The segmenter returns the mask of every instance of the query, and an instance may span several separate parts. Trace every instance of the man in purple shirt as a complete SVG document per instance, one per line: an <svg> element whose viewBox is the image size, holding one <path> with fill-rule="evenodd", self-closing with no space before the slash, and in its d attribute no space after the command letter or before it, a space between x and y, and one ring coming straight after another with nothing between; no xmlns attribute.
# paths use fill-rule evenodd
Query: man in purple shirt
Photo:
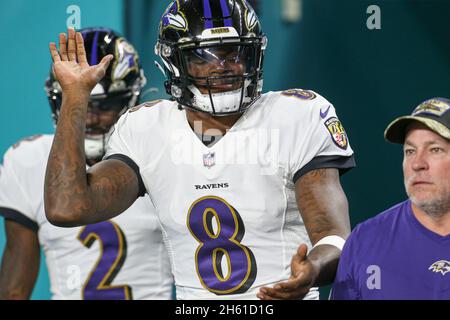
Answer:
<svg viewBox="0 0 450 320"><path fill-rule="evenodd" d="M349 299L450 299L450 100L442 98L435 98L426 101L419 105L410 116L401 117L392 122L385 131L385 137L389 142L403 144L404 156L403 164L404 182L409 199L358 225L347 240L343 250L330 299L344 300Z"/></svg>

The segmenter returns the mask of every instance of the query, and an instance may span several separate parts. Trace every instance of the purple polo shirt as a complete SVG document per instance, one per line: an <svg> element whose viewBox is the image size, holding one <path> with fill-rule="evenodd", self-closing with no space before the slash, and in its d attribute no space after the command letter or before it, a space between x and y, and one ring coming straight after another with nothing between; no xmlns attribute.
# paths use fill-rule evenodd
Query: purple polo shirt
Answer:
<svg viewBox="0 0 450 320"><path fill-rule="evenodd" d="M413 215L410 201L408 200L395 206L357 226L353 231L345 244L340 260L336 277L330 298L338 300L357 299L415 299L445 299L450 300L450 235L441 236L424 227Z"/></svg>

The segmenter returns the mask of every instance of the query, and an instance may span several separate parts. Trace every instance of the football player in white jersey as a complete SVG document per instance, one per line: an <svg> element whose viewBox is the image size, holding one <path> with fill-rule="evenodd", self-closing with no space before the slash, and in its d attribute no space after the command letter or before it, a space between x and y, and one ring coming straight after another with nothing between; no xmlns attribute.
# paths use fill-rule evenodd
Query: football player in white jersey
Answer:
<svg viewBox="0 0 450 320"><path fill-rule="evenodd" d="M39 267L39 245L44 249L50 278L52 299L170 299L172 294L172 277L167 253L163 244L161 229L149 197L140 198L122 216L94 224L72 228L60 228L49 223L44 213L44 181L47 162L54 135L40 135L23 140L9 149L5 156L0 178L0 214L5 216L7 241L0 272L0 299L28 299L32 293ZM87 61L93 65L109 54L115 55L105 77L93 89L89 102L89 110L86 116L86 128L80 136L86 134L81 151L88 167L101 160L105 152L105 143L109 129L123 112L136 104L145 81L137 53L130 43L114 31L103 28L91 28L80 30L88 50ZM46 89L55 122L58 120L64 95L52 72L46 83ZM66 41L61 34L61 42Z"/></svg>
<svg viewBox="0 0 450 320"><path fill-rule="evenodd" d="M147 103L132 109L120 118L109 141L105 160L85 171L80 150L87 102L86 93L102 78L111 58L106 56L95 68L86 64L82 36L70 28L67 43L60 43L59 52L54 43L49 44L56 74L66 95L46 174L45 204L48 220L57 225L73 225L98 222L118 215L138 197L148 193L156 207L170 255L178 299L318 299L317 287L333 281L342 246L350 230L347 200L340 183L339 173L354 167L353 152L333 106L316 92L298 89L262 94L263 54L267 43L254 10L244 0L186 0L172 2L162 17L156 51L163 61L161 68L167 75L166 87L173 100Z"/></svg>

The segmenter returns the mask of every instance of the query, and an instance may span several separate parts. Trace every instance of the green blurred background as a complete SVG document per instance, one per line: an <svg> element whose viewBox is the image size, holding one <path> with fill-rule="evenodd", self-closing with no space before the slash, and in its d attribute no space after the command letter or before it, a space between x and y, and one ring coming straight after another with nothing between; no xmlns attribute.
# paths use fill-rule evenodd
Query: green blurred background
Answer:
<svg viewBox="0 0 450 320"><path fill-rule="evenodd" d="M450 98L450 0L387 0L383 1L347 0L299 0L301 19L288 23L282 13L287 0L258 0L258 8L263 28L269 39L265 63L265 91L292 88L311 89L318 92L334 104L348 134L357 159L357 167L341 179L349 201L352 226L405 199L401 168L401 147L387 144L383 139L383 130L394 117L411 112L416 105L430 97L438 96ZM68 17L66 10L72 4L81 8L81 27L98 26L110 27L124 34L138 49L148 78L145 99L164 97L163 76L155 67L153 50L160 16L170 1L163 0L0 0L0 39L2 46L0 53L0 91L2 99L0 103L0 153L4 153L11 144L24 137L38 133L50 133L54 130L49 108L43 88L50 66L50 58L47 47L49 42L57 40L58 33L65 30ZM48 276L43 258L38 281L32 299L49 299ZM366 11L370 5L378 5L381 10L381 30L369 30L365 24L370 15ZM5 245L3 221L0 220L0 253ZM327 298L329 288L321 288L322 300Z"/></svg>

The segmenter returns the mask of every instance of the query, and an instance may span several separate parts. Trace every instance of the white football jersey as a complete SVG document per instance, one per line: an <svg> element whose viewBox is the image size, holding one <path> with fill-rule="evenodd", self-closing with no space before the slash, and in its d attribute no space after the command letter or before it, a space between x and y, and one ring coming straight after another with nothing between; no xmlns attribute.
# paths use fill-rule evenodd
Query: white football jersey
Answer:
<svg viewBox="0 0 450 320"><path fill-rule="evenodd" d="M289 90L264 94L219 141L210 147L204 145L188 124L185 110L180 110L175 102L162 100L148 103L130 110L119 120L109 141L106 158L116 158L138 166L138 171L157 211L167 243L177 292L178 299L255 299L260 286L269 286L289 278L291 258L300 244L311 244L295 200L295 181L308 171L319 168L333 167L345 170L354 166L353 153L344 130L336 115L334 107L325 99L312 91ZM318 291L315 287L306 298L318 299Z"/></svg>
<svg viewBox="0 0 450 320"><path fill-rule="evenodd" d="M111 220L83 227L67 228L56 227L47 221L44 210L43 192L46 165L54 135L43 135L26 139L9 149L5 155L3 166L0 173L0 214L38 231L38 237L45 254L50 279L52 299L170 299L172 294L172 278L167 252L163 244L161 229L149 197L139 198L129 209L119 216Z"/></svg>

